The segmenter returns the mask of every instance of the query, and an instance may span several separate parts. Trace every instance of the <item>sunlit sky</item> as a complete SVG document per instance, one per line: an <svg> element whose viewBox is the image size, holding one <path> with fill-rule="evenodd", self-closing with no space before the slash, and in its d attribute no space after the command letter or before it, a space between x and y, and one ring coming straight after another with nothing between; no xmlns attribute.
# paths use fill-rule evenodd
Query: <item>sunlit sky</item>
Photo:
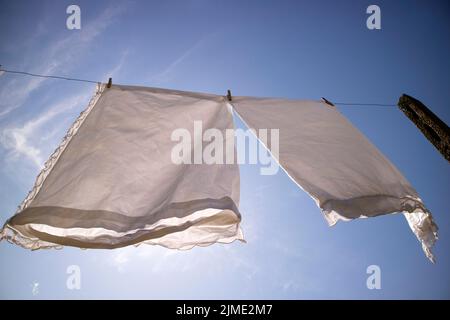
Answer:
<svg viewBox="0 0 450 320"><path fill-rule="evenodd" d="M188 1L8 1L0 0L0 64L7 69L104 81L111 75L114 83L160 87L223 94L230 88L234 95L269 96L303 99L325 98L336 102L395 103L403 92L422 100L446 123L450 123L449 101L450 53L450 5L448 1ZM400 170L416 189L439 225L439 240L435 248L436 265L429 263L402 215L390 215L341 223L329 228L316 204L280 170L276 176L261 176L258 165L241 165L241 199L242 227L247 243L218 244L188 251L177 251L148 245L112 250L81 250L76 248L30 251L6 242L0 243L0 299L86 298L213 299L217 298L260 299L360 298L364 299L417 298L450 298L450 221L448 201L450 186L450 165L396 107L338 106L339 110L375 144ZM72 122L85 107L95 89L94 84L34 78L4 73L0 78L0 218L2 224L12 215L33 184L40 167L58 144ZM77 3L81 9L81 30L67 30L66 25L66 7ZM375 3L381 8L381 30L368 30L366 8ZM374 264L381 267L381 290L368 290L366 267ZM75 264L81 269L81 290L68 290L66 268Z"/></svg>

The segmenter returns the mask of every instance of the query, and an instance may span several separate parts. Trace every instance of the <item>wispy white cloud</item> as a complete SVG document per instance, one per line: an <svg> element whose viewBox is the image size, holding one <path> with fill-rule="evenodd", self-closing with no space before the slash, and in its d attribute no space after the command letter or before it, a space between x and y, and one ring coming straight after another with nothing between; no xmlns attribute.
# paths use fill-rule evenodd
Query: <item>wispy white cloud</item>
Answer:
<svg viewBox="0 0 450 320"><path fill-rule="evenodd" d="M117 271L122 273L125 272L126 267L129 262L129 252L125 249L118 249L113 255L112 263L113 265L117 270Z"/></svg>
<svg viewBox="0 0 450 320"><path fill-rule="evenodd" d="M78 93L63 99L50 106L44 111L38 114L32 118L21 124L10 125L5 128L0 128L0 145L8 152L5 160L16 160L21 156L30 161L36 167L40 169L45 161L44 157L45 155L42 148L59 143L53 140L54 136L68 130L62 125L67 123L64 121L59 121L56 125L54 119L61 114L76 109L83 109L86 105L92 93L92 87L88 87ZM105 76L118 75L121 69L125 63L128 52L125 51L118 62Z"/></svg>
<svg viewBox="0 0 450 320"><path fill-rule="evenodd" d="M150 80L155 83L160 84L171 80L175 71L177 67L181 64L196 51L206 42L206 38L202 38L189 48L176 59L172 62L163 70L159 73L151 77Z"/></svg>
<svg viewBox="0 0 450 320"><path fill-rule="evenodd" d="M34 281L31 286L32 288L32 295L35 296L39 294L39 282L35 281Z"/></svg>
<svg viewBox="0 0 450 320"><path fill-rule="evenodd" d="M111 253L111 255L109 264L113 266L120 273L126 272L128 268L132 265L136 266L137 262L145 261L146 267L149 270L153 273L159 273L167 271L167 264L174 268L178 268L178 264L175 257L179 256L180 252L173 250L157 246L143 244L138 247L128 247L119 249Z"/></svg>
<svg viewBox="0 0 450 320"><path fill-rule="evenodd" d="M58 141L52 140L55 136L67 130L68 121L55 121L56 116L74 109L83 109L92 93L92 85L85 89L71 96L67 97L48 107L44 111L21 123L17 121L13 124L3 125L0 129L0 144L6 152L5 161L10 162L19 159L27 160L36 168L41 168L49 151L48 146L56 145ZM45 50L43 55L47 57L44 61L40 61L39 67L31 71L36 73L47 74L58 73L68 69L86 52L99 35L103 32L114 22L116 17L127 9L123 6L107 7L96 19L82 27L82 32L76 32L65 38L61 39ZM22 78L13 78L5 83L0 90L0 119L23 105L32 92L40 88L45 79L21 77ZM125 64L128 51L124 51L118 62L105 76L117 75Z"/></svg>
<svg viewBox="0 0 450 320"><path fill-rule="evenodd" d="M8 155L10 159L16 159L20 156L23 156L32 162L36 167L41 168L44 162L42 152L39 145L40 139L38 138L43 127L45 126L58 115L69 110L79 106L88 99L89 95L85 92L65 99L53 105L36 117L29 120L23 124L18 126L13 126L7 127L0 132L0 143L3 147L5 149L9 151Z"/></svg>
<svg viewBox="0 0 450 320"><path fill-rule="evenodd" d="M129 50L125 50L122 54L117 64L102 77L104 79L118 75L122 69L125 63L129 53Z"/></svg>
<svg viewBox="0 0 450 320"><path fill-rule="evenodd" d="M21 81L14 79L8 82L4 85L0 91L0 118L8 114L12 111L18 108L23 104L30 94L42 84L44 78L29 78L27 79L20 79Z"/></svg>
<svg viewBox="0 0 450 320"><path fill-rule="evenodd" d="M126 6L122 5L107 7L97 18L85 24L79 32L74 32L69 36L65 36L54 43L42 52L35 52L35 55L45 57L45 60L39 60L39 63L33 63L33 57L26 56L30 63L29 64L38 66L26 71L39 74L51 74L64 73L71 69L76 63L89 49L94 42L116 19L116 18L126 10ZM29 96L44 83L45 78L21 78L19 79L13 79L4 84L0 90L0 119L8 114L12 111L22 106ZM40 29L46 28L41 25Z"/></svg>

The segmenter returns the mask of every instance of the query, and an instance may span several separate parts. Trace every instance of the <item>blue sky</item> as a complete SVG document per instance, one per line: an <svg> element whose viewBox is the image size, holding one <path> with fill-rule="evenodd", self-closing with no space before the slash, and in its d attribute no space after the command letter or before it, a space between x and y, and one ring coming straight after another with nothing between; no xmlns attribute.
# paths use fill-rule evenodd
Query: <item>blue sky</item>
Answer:
<svg viewBox="0 0 450 320"><path fill-rule="evenodd" d="M448 1L111 1L2 1L0 15L0 63L7 69L69 76L102 81L112 76L113 82L224 94L230 88L235 95L268 96L304 99L326 98L338 102L395 103L403 92L421 100L446 122L450 123L449 101L450 53L450 5ZM215 245L181 252L150 246L112 250L85 250L75 249L29 251L5 242L0 243L0 298L44 299L49 298L170 298L181 299L248 298L289 299L328 298L394 299L403 298L450 298L450 218L447 203L450 187L450 165L396 107L338 107L400 170L417 190L439 224L439 240L435 248L437 264L432 265L425 256L402 215L392 215L341 223L330 229L313 201L280 170L276 176L261 176L257 165L241 165L241 209L246 244ZM0 79L0 223L10 217L31 187L42 163L55 148L76 116L83 110L95 88L93 84L51 80L4 74ZM76 3L81 7L82 30L66 29L66 6ZM368 30L366 8L373 3L381 7L381 30ZM366 268L373 263L381 267L381 290L368 290ZM68 290L66 268L77 264L81 270L81 290Z"/></svg>

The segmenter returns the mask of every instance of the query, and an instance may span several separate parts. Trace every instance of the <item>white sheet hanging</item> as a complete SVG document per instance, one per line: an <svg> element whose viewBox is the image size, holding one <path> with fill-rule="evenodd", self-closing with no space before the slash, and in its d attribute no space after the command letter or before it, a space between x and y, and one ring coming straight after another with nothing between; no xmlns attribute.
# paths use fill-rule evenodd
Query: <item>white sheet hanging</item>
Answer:
<svg viewBox="0 0 450 320"><path fill-rule="evenodd" d="M239 173L237 165L173 164L171 154L174 144L171 140L171 133L178 128L185 128L193 135L193 120L203 121L203 129L216 128L222 132L233 127L233 120L223 97L212 95L183 92L179 91L115 85L108 89L102 85L88 107L74 124L62 143L48 161L37 179L34 187L17 212L4 226L2 237L28 248L34 249L63 245L85 248L112 248L141 243L157 244L172 248L187 249L196 245L203 246L218 242L228 243L237 239L244 240L239 226L241 217L237 208L239 200Z"/></svg>
<svg viewBox="0 0 450 320"><path fill-rule="evenodd" d="M233 97L232 105L246 124L253 129L279 129L279 157L278 161L292 179L313 198L322 210L329 225L333 225L339 220L346 220L364 217L368 217L397 212L403 212L411 228L421 243L425 253L430 260L435 261L431 249L437 239L437 227L433 221L431 214L426 208L415 190L389 160L371 143L343 116L333 107L323 102L245 97Z"/></svg>
<svg viewBox="0 0 450 320"><path fill-rule="evenodd" d="M228 243L243 238L239 226L241 217L237 208L239 201L239 173L237 164L174 164L171 158L173 147L171 136L175 129L186 128L195 137L194 121L202 121L203 129L216 128L226 137L225 130L233 128L232 117L223 96L161 89L114 85L108 90L101 85L87 108L72 126L61 144L47 162L35 185L14 216L6 222L0 237L31 249L64 245L86 248L113 248L142 243L157 244L172 248L185 249L219 242ZM250 127L256 129L279 129L279 162L291 178L315 200L331 226L338 221L398 212L403 212L429 259L434 260L431 249L437 238L437 227L415 190L395 167L354 127L333 107L321 102L262 98L234 97L232 104L237 112Z"/></svg>

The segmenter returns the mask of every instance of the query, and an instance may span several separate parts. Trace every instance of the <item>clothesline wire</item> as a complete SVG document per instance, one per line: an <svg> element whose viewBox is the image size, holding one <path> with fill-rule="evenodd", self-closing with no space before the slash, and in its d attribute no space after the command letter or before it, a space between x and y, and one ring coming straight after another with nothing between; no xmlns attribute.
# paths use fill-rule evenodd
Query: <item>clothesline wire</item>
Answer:
<svg viewBox="0 0 450 320"><path fill-rule="evenodd" d="M337 105L354 106L373 106L390 107L395 107L398 106L394 104L390 104L372 103L354 103L338 102L334 102L333 100L333 104Z"/></svg>
<svg viewBox="0 0 450 320"><path fill-rule="evenodd" d="M101 81L98 81L82 79L66 77L63 76L47 75L38 74L27 72L11 70L2 69L0 64L0 72L1 72L24 75L43 78L48 78L64 80L73 81L92 83L101 83ZM348 106L373 106L390 107L394 107L397 105L393 104L371 103L358 103L338 102L334 102L333 100L333 104L337 105Z"/></svg>
<svg viewBox="0 0 450 320"><path fill-rule="evenodd" d="M49 78L59 79L73 81L85 82L92 83L99 83L100 81L87 80L83 79L72 78L60 76L48 75L44 75L31 73L27 72L17 71L1 69L0 70L6 73L10 73L17 74L32 76L34 77Z"/></svg>

